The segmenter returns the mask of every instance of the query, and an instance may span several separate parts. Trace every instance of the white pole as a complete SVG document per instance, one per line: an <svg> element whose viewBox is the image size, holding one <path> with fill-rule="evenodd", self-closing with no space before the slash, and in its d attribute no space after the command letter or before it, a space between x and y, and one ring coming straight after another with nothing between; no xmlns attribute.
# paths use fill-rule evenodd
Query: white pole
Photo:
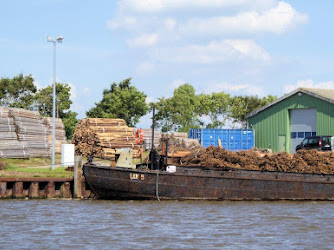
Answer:
<svg viewBox="0 0 334 250"><path fill-rule="evenodd" d="M51 36L47 36L47 41L53 43L53 96L52 115L52 158L51 169L54 170L55 166L55 122L56 104L56 43L62 43L63 37L61 36L57 37L57 39L55 39Z"/></svg>
<svg viewBox="0 0 334 250"><path fill-rule="evenodd" d="M56 96L56 41L53 41L53 104L52 113L53 117L52 122L52 164L51 169L54 170L55 166L55 114Z"/></svg>

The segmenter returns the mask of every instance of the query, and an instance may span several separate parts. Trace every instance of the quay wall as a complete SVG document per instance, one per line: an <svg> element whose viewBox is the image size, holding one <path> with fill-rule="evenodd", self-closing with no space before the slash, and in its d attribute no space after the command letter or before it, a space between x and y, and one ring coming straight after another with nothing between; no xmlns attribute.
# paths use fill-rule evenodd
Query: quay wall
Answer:
<svg viewBox="0 0 334 250"><path fill-rule="evenodd" d="M86 199L94 198L95 195L90 189L83 178L81 180L79 184L74 182L74 178L16 178L0 177L0 199L22 198L41 199L63 198L67 198L69 199L73 198ZM80 192L74 192L75 187L76 185L80 187Z"/></svg>

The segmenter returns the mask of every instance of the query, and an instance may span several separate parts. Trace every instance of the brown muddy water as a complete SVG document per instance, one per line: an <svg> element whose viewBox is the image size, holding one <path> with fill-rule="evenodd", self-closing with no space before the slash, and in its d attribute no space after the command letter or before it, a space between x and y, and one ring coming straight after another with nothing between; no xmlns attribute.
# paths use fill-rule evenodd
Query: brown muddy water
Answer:
<svg viewBox="0 0 334 250"><path fill-rule="evenodd" d="M141 201L109 201L87 200L83 201L69 200L0 200L0 249L7 249L175 249L264 249L280 248L289 249L334 248L334 202L231 202Z"/></svg>

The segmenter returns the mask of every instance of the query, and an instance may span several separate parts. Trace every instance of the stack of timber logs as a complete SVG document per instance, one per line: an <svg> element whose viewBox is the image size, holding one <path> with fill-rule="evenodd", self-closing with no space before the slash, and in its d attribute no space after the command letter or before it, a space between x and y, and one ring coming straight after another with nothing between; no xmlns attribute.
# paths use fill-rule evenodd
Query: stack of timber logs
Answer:
<svg viewBox="0 0 334 250"><path fill-rule="evenodd" d="M9 108L4 107L0 107L0 158L29 158L29 152L28 152L26 144L18 141L16 132L16 128L14 124L14 120L13 118L9 116Z"/></svg>
<svg viewBox="0 0 334 250"><path fill-rule="evenodd" d="M61 153L61 146L62 144L66 144L68 143L65 130L65 127L63 123L61 118L56 118L55 121L55 153ZM48 135L49 144L52 145L52 134L53 122L52 117L44 117L43 120L43 124L44 124L49 128L50 132L49 137Z"/></svg>
<svg viewBox="0 0 334 250"><path fill-rule="evenodd" d="M48 142L48 136L50 132L48 128L43 123L40 115L37 111L33 111L22 109L14 108L10 108L9 115L14 118L14 123L16 127L17 137L20 142L25 142L29 151L30 157L50 157L50 146Z"/></svg>
<svg viewBox="0 0 334 250"><path fill-rule="evenodd" d="M0 141L0 158L17 158L28 159L30 156L26 143L20 142L17 140L8 140L6 141Z"/></svg>
<svg viewBox="0 0 334 250"><path fill-rule="evenodd" d="M118 149L125 148L132 148L133 152L133 157L138 157L140 147L135 141L134 128L128 127L123 119L90 118L88 118L80 121L76 128L72 139L72 143L75 144L76 154L85 156L89 156L93 155L95 157L107 159L115 159L115 153Z"/></svg>
<svg viewBox="0 0 334 250"><path fill-rule="evenodd" d="M143 133L144 142L145 146L145 148L149 150L151 149L152 139L152 129L142 129ZM155 149L160 149L160 146L161 132L156 129L154 131L154 145Z"/></svg>
<svg viewBox="0 0 334 250"><path fill-rule="evenodd" d="M173 132L171 133L162 133L161 141L166 141L164 140L168 139L168 144L169 152L177 151L190 150L196 149L198 148L202 148L198 140L189 138L187 133L179 132Z"/></svg>

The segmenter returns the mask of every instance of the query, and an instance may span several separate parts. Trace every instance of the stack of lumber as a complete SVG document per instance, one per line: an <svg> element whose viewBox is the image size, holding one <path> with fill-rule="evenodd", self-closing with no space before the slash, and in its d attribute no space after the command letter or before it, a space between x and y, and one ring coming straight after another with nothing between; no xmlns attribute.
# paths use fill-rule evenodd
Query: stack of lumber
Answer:
<svg viewBox="0 0 334 250"><path fill-rule="evenodd" d="M16 128L14 124L14 120L11 116L10 118L9 115L10 108L0 107L0 158L29 158L29 153L28 153L26 144L23 143L18 141L16 132Z"/></svg>
<svg viewBox="0 0 334 250"><path fill-rule="evenodd" d="M189 138L188 137L187 133L177 132L173 132L171 133L162 133L161 141L166 141L164 140L168 139L168 152L178 151L182 151L186 150L187 151L199 148L201 148L201 146L198 140Z"/></svg>
<svg viewBox="0 0 334 250"><path fill-rule="evenodd" d="M144 137L143 135L144 140L145 148L151 149L152 139L152 129L143 129L142 128ZM161 132L156 129L154 131L154 146L157 150L158 149L160 148Z"/></svg>
<svg viewBox="0 0 334 250"><path fill-rule="evenodd" d="M13 140L17 140L17 138L15 130L14 122L13 118L9 117L9 109L4 107L0 107L0 144L6 143L3 141Z"/></svg>
<svg viewBox="0 0 334 250"><path fill-rule="evenodd" d="M164 132L160 134L163 136L167 136L175 138L188 138L188 133L182 132Z"/></svg>
<svg viewBox="0 0 334 250"><path fill-rule="evenodd" d="M1 118L6 118L7 117L8 119L9 115L9 108L5 107L0 107L0 118L3 117Z"/></svg>
<svg viewBox="0 0 334 250"><path fill-rule="evenodd" d="M48 136L50 133L48 127L43 124L40 114L36 111L24 110L26 109L10 108L9 115L14 118L14 123L16 127L17 137L20 142L25 142L29 151L30 157L50 157L50 146L48 142Z"/></svg>
<svg viewBox="0 0 334 250"><path fill-rule="evenodd" d="M0 141L0 158L21 158L28 159L30 156L29 152L25 143L17 141L18 140L10 140L6 141Z"/></svg>
<svg viewBox="0 0 334 250"><path fill-rule="evenodd" d="M61 118L56 118L55 121L55 153L61 153L61 150L62 144L66 144L68 143L65 130L65 127L63 123ZM50 146L51 144L52 146L52 132L53 124L52 117L44 117L43 120L43 124L44 124L49 128L50 132L50 134L48 138Z"/></svg>
<svg viewBox="0 0 334 250"><path fill-rule="evenodd" d="M87 156L92 156L107 159L115 159L115 153L118 149L125 148L132 148L133 152L133 157L138 157L139 145L136 144L134 134L134 128L128 127L123 119L90 118L88 118L80 121L77 126L72 139L72 143L75 144L76 153L80 155Z"/></svg>

